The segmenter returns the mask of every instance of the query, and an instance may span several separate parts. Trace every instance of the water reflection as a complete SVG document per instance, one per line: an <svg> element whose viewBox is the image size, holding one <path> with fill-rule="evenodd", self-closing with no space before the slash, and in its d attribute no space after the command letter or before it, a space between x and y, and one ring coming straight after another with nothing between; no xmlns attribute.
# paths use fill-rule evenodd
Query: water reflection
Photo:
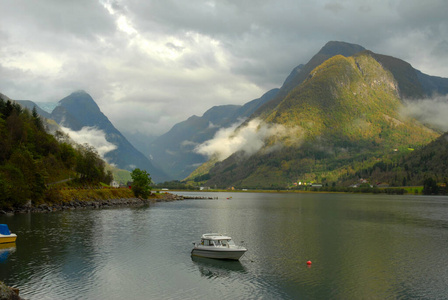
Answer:
<svg viewBox="0 0 448 300"><path fill-rule="evenodd" d="M232 194L232 200L224 192L217 201L197 200L162 203L150 208L92 210L42 214L27 214L10 217L0 216L0 223L6 220L20 237L12 247L0 245L0 257L6 257L0 265L0 280L10 285L19 287L25 299L35 299L205 299L232 292L222 299L347 299L446 298L448 272L445 262L448 252L448 199L335 194ZM239 261L224 261L190 256L191 244L201 233L213 231L227 233L237 241L244 240L248 251ZM306 266L307 260L313 261L311 269Z"/></svg>
<svg viewBox="0 0 448 300"><path fill-rule="evenodd" d="M15 242L11 242L13 243L6 243L0 244L0 263L4 262L8 259L8 255L9 256L16 251L16 246Z"/></svg>
<svg viewBox="0 0 448 300"><path fill-rule="evenodd" d="M201 276L209 278L227 277L231 277L233 273L246 273L246 268L242 265L240 261L226 261L207 258L191 256L192 261L194 262L200 272Z"/></svg>

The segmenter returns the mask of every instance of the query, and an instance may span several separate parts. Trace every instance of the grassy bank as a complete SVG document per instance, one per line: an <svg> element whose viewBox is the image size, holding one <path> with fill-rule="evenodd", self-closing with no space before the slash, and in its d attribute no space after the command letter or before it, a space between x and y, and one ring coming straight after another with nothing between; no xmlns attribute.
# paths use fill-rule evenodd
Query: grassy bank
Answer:
<svg viewBox="0 0 448 300"><path fill-rule="evenodd" d="M136 198L134 194L131 189L125 188L94 188L90 189L72 188L66 188L62 189L51 189L46 191L46 195L42 203L48 203L46 204L56 203L60 204L69 202L74 200L83 201L95 201L99 200L120 199ZM152 194L150 198L153 199L161 198L161 194Z"/></svg>

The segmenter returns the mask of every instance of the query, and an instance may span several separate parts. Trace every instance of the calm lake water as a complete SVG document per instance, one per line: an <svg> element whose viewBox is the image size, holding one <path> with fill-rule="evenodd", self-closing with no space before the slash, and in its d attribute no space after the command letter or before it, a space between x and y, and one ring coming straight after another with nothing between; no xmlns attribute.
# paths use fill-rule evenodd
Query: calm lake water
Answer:
<svg viewBox="0 0 448 300"><path fill-rule="evenodd" d="M21 296L27 299L282 299L448 299L448 197L398 196L338 194L201 193L200 196L218 197L218 200L189 200L157 204L138 208L118 208L98 210L82 210L9 216L0 216L0 223L7 223L12 231L19 234L15 247L0 246L0 280L20 289ZM248 251L238 262L191 258L192 242L207 232L221 232L232 236L236 242L243 241ZM311 268L305 264L308 260L312 261ZM178 193L185 195L197 195L193 193Z"/></svg>

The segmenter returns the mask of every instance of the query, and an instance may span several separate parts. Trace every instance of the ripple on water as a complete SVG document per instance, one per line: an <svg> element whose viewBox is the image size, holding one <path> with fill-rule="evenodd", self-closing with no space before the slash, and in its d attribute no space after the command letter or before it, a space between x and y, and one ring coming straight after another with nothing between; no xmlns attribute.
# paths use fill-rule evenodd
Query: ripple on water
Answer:
<svg viewBox="0 0 448 300"><path fill-rule="evenodd" d="M20 233L16 249L0 267L0 276L19 288L25 299L147 299L356 299L365 298L396 299L423 298L440 299L448 294L446 280L448 273L445 263L448 252L447 242L448 201L440 201L434 204L426 199L415 198L409 203L400 198L350 195L322 195L244 194L239 200L239 194L233 194L233 200L193 201L159 203L147 209L115 209L14 216L11 227ZM197 260L190 257L191 243L206 231L220 231L245 241L249 250L238 263L210 260ZM310 269L306 265L306 260L313 260Z"/></svg>

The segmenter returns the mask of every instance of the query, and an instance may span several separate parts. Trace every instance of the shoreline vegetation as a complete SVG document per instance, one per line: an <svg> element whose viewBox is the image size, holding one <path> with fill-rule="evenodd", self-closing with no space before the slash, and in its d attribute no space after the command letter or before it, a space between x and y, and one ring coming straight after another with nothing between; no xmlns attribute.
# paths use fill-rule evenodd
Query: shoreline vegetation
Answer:
<svg viewBox="0 0 448 300"><path fill-rule="evenodd" d="M159 202L166 202L191 199L217 199L217 197L206 197L177 195L172 193L173 191L178 192L216 193L220 192L235 193L239 192L246 193L355 193L409 195L425 195L422 192L423 187L381 188L347 188L343 189L325 188L311 188L306 190L290 189L219 189L197 190L180 189L166 190L154 190L148 198L140 197L136 197L131 189L127 188L113 188L109 187L105 188L91 187L65 187L63 188L51 188L46 191L46 196L41 201L33 201L29 200L26 204L19 206L0 208L0 215L5 214L44 212L52 212L65 210L84 209L91 208L95 209L115 207L138 206L153 204Z"/></svg>
<svg viewBox="0 0 448 300"><path fill-rule="evenodd" d="M123 188L118 189L112 188L104 188L100 189L96 188L67 188L63 189L53 189L48 191L48 201L43 201L36 203L29 201L24 205L17 207L12 207L0 209L0 215L5 214L30 213L55 212L64 210L85 209L91 208L94 209L117 207L123 206L123 207L147 205L159 202L166 202L190 199L212 199L209 197L192 197L172 194L167 192L157 193L152 193L148 198L136 197L131 189Z"/></svg>

